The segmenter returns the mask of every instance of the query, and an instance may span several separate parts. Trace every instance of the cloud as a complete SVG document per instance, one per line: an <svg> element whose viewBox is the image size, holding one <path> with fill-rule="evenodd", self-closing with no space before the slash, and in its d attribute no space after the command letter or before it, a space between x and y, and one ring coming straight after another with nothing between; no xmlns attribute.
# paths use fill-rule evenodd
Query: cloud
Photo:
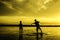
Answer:
<svg viewBox="0 0 60 40"><path fill-rule="evenodd" d="M18 0L0 0L0 15L10 15L12 12L12 15L18 11L19 10L23 9L24 11L24 6L27 1L25 0L26 1L21 1L21 2Z"/></svg>
<svg viewBox="0 0 60 40"><path fill-rule="evenodd" d="M12 16L43 16L47 14L47 15L51 13L47 13L49 11L50 12L55 4L57 3L58 1L56 2L56 0L0 0L0 16L10 16L11 14ZM51 8L51 10L50 9ZM56 3L55 2L56 2ZM58 4L57 5L58 5Z"/></svg>
<svg viewBox="0 0 60 40"><path fill-rule="evenodd" d="M31 12L33 14L38 12L40 5L39 6L40 2L39 0L0 0L0 15L10 15L10 14L13 15L22 15L20 14L25 15L30 15ZM39 3L39 4L38 5L38 3ZM11 13L12 13L13 14L11 14Z"/></svg>

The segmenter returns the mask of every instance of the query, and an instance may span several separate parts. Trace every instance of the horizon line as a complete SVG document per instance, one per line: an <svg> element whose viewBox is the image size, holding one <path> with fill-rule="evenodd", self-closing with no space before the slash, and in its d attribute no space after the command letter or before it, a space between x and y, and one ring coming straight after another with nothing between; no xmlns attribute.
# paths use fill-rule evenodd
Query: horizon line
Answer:
<svg viewBox="0 0 60 40"><path fill-rule="evenodd" d="M12 26L10 27L14 26L12 27L16 26L19 27L21 25L18 24L19 25L15 24L0 24L0 26ZM38 25L41 27L60 27L60 25ZM24 27L35 27L35 25L22 25Z"/></svg>

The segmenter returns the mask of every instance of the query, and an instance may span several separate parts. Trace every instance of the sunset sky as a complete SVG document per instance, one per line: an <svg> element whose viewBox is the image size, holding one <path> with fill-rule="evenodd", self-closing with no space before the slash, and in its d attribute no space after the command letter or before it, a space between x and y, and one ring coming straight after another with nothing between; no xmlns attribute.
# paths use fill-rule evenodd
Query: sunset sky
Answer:
<svg viewBox="0 0 60 40"><path fill-rule="evenodd" d="M30 16L28 17L32 16L35 17L33 16L44 17L59 17L60 13L60 0L8 0L10 1L4 0L6 1L0 0L0 16Z"/></svg>
<svg viewBox="0 0 60 40"><path fill-rule="evenodd" d="M3 0L5 1L1 0L0 1L0 18L1 22L0 23L5 23L6 22L7 23L6 21L9 20L8 22L9 24L9 22L12 23L16 23L16 25L19 21L20 20L24 21L23 20L25 21L28 20L27 22L31 22L29 21L33 22L31 21L35 19L39 20L42 24L46 23L44 24L50 24L48 23L53 24L60 24L60 0Z"/></svg>

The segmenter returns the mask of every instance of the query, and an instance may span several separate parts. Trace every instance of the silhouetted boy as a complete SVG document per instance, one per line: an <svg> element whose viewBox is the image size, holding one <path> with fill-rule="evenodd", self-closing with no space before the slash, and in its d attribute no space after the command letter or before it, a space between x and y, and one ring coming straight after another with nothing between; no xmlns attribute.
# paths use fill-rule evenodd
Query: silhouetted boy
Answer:
<svg viewBox="0 0 60 40"><path fill-rule="evenodd" d="M22 21L20 21L20 26L19 24L20 28L18 29L23 29L22 25Z"/></svg>
<svg viewBox="0 0 60 40"><path fill-rule="evenodd" d="M41 32L40 34L42 39L43 33L42 35L42 31L39 25L39 20L38 22L35 18L34 22L35 21L33 24L35 24L37 33L39 28Z"/></svg>
<svg viewBox="0 0 60 40"><path fill-rule="evenodd" d="M19 28L19 40L23 40L23 32L22 21L20 21Z"/></svg>

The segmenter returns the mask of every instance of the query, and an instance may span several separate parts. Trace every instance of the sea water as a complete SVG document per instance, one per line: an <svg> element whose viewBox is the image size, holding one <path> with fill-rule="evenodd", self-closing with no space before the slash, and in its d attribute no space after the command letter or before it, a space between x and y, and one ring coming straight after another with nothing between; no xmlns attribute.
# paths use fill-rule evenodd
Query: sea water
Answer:
<svg viewBox="0 0 60 40"><path fill-rule="evenodd" d="M59 38L57 39L59 40L60 35L60 27L41 27L43 34L44 32L43 38L44 40L48 39L51 40L49 39L53 40L55 36L55 38ZM19 38L20 33L19 32L20 30L18 26L13 27L7 26L9 27L0 27L0 35L5 35L4 36L5 38L5 36L9 35L9 38L11 34L11 38L12 36L14 40L18 40ZM36 33L36 27L23 27L23 36L24 38L22 39L27 40L36 40L36 34L33 33ZM58 37L56 37L57 35ZM40 38L38 39L40 40ZM40 33L40 30L39 31ZM2 36L0 36L0 37L1 37ZM47 38L47 36L48 36L48 37ZM6 38L7 38L8 37L6 37ZM55 39L56 40L58 40L56 39ZM58 35L59 35L59 36L58 36Z"/></svg>

